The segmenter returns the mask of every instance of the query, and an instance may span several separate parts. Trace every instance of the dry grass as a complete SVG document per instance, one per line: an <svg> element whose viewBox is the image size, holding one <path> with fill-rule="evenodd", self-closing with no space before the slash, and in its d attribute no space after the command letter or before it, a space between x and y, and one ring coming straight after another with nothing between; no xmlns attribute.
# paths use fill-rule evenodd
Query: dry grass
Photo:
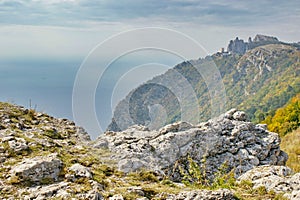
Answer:
<svg viewBox="0 0 300 200"><path fill-rule="evenodd" d="M287 162L287 166L288 166L296 172L300 172L300 128L298 128L298 129L288 134L281 138L281 146L282 150L286 152L289 156L289 158Z"/></svg>

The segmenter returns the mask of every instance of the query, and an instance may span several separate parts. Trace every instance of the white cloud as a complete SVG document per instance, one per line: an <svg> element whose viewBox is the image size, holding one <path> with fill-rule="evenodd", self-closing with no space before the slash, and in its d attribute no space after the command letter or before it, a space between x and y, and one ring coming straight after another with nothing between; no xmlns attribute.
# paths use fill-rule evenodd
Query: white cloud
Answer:
<svg viewBox="0 0 300 200"><path fill-rule="evenodd" d="M290 1L286 2L277 0L271 2L266 0L244 1L238 1L218 0L214 1L194 0L173 0L169 1L149 0L145 1L137 0L125 0L115 1L103 0L99 1L85 0L0 0L1 7L0 10L0 23L9 24L51 25L67 26L82 25L86 21L109 21L114 22L141 19L148 21L159 19L171 22L192 22L195 24L206 24L236 26L246 26L267 23L275 23L278 21L286 21L287 17L292 15L299 16L299 11L300 1ZM12 13L12 9L16 12Z"/></svg>
<svg viewBox="0 0 300 200"><path fill-rule="evenodd" d="M33 2L37 2L47 4L52 4L67 3L76 3L80 1L78 0L30 0Z"/></svg>
<svg viewBox="0 0 300 200"><path fill-rule="evenodd" d="M95 45L111 35L128 29L149 26L156 26L174 29L187 33L204 43L211 54L230 39L236 36L245 37L252 36L256 33L269 33L285 40L290 41L296 40L300 33L299 14L300 1L281 1L277 0L271 1L264 0L246 1L238 1L218 0L214 1L194 0L171 0L167 1L153 0L142 1L138 0L121 0L117 1L105 0L98 1L86 0L0 0L0 44L2 48L0 56L25 55L44 55L48 53L52 55L63 55L74 56L83 55ZM12 48L18 44L18 49Z"/></svg>

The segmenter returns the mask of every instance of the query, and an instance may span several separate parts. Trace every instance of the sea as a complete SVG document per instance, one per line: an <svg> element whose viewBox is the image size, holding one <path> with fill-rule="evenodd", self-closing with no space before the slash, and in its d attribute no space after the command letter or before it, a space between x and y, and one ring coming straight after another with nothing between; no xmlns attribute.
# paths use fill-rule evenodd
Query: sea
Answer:
<svg viewBox="0 0 300 200"><path fill-rule="evenodd" d="M72 99L73 85L80 67L84 67L83 63L83 59L43 59L9 59L0 61L0 101L4 102L8 102L43 112L55 117L73 120ZM144 51L146 52L137 52L119 59L110 65L102 76L98 84L95 96L95 108L98 120L101 125L102 129L100 130L95 127L86 127L85 124L78 124L88 131L93 140L100 134L104 132L112 117L114 108L120 100L124 98L130 91L153 77L161 74L165 72L176 64L182 61L182 58L168 53Z"/></svg>

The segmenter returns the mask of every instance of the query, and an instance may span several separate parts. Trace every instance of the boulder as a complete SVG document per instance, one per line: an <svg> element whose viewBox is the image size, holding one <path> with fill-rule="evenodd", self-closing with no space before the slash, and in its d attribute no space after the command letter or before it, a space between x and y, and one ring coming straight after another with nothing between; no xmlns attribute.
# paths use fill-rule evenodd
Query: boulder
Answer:
<svg viewBox="0 0 300 200"><path fill-rule="evenodd" d="M73 172L76 178L77 177L81 177L92 178L92 174L90 170L88 169L90 168L85 167L80 164L77 163L73 165L69 168L69 171Z"/></svg>
<svg viewBox="0 0 300 200"><path fill-rule="evenodd" d="M284 165L287 159L287 154L280 150L280 139L278 134L270 132L262 125L256 125L247 121L247 117L244 112L233 109L218 117L194 126L187 123L181 122L168 125L158 130L151 131L145 128L135 126L121 132L108 132L100 136L95 143L94 147L108 148L112 153L112 158L118 162L119 169L125 172L137 171L141 169L146 169L158 172L168 176L175 181L181 181L182 175L179 170L179 166L187 170L188 166L188 158L194 160L196 164L206 170L207 178L212 179L221 166L226 165L228 171L235 169L234 173L236 177L257 166L264 165Z"/></svg>
<svg viewBox="0 0 300 200"><path fill-rule="evenodd" d="M37 200L50 199L54 198L57 199L73 199L76 195L76 199L83 200L87 199L92 200L100 200L104 199L103 197L97 190L93 189L85 193L79 193L75 194L75 192L71 190L71 184L68 182L63 181L61 182L48 185L40 186L39 186L28 188L21 190L21 192L29 193L29 195L22 196L22 199L33 199ZM76 186L80 188L80 185Z"/></svg>
<svg viewBox="0 0 300 200"><path fill-rule="evenodd" d="M99 192L92 190L87 193L82 194L78 194L76 195L76 199L80 199L84 200L88 199L89 200L103 200L104 198Z"/></svg>
<svg viewBox="0 0 300 200"><path fill-rule="evenodd" d="M20 181L27 181L34 182L38 183L46 181L54 181L58 180L59 175L61 171L63 165L62 161L58 158L57 159L57 154L51 154L47 156L41 156L23 160L23 161L12 168L10 172L11 176L12 177L10 178L15 177Z"/></svg>
<svg viewBox="0 0 300 200"><path fill-rule="evenodd" d="M277 193L285 193L285 197L289 199L298 199L300 196L299 197L300 191L300 173L295 173L297 174L292 175L292 170L289 168L285 166L259 166L248 171L244 174L239 177L238 177L237 181L240 182L247 180L247 181L251 181L253 184L253 188L265 187L267 191L271 191L271 190Z"/></svg>
<svg viewBox="0 0 300 200"><path fill-rule="evenodd" d="M29 148L25 140L26 139L20 138L15 138L12 140L8 141L9 148L14 152L17 153L17 154L22 152L28 149Z"/></svg>
<svg viewBox="0 0 300 200"><path fill-rule="evenodd" d="M187 192L182 192L178 194L175 198L177 200L191 200L195 199L204 200L231 200L236 199L231 191L226 189L222 189L214 191L207 190L203 190Z"/></svg>
<svg viewBox="0 0 300 200"><path fill-rule="evenodd" d="M115 194L117 195L113 195L112 197L109 197L109 200L124 200L123 196L119 194Z"/></svg>
<svg viewBox="0 0 300 200"><path fill-rule="evenodd" d="M64 199L72 197L71 196L70 194L66 192L66 190L69 185L69 183L65 182L58 182L60 183L51 184L46 186L40 187L42 186L32 187L30 188L25 191L29 193L29 195L26 195L24 199L28 198L29 199L47 199L52 197L53 198L60 198Z"/></svg>

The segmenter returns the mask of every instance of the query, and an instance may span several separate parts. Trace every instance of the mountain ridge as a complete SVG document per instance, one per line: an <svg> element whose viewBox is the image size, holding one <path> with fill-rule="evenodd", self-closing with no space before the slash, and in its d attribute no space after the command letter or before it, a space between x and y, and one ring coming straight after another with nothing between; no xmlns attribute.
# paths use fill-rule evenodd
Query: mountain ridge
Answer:
<svg viewBox="0 0 300 200"><path fill-rule="evenodd" d="M198 99L198 103L201 108L198 112L200 116L196 116L197 112L191 114L203 121L207 120L211 116L210 109L210 105L206 102L210 102L210 94L203 78L194 66L203 66L207 63L208 66L213 62L220 72L225 88L227 99L226 110L236 107L246 111L252 120L256 122L261 121L265 116L263 115L273 112L278 108L282 106L293 96L300 91L300 81L298 76L300 73L300 55L299 46L294 43L289 44L273 39L271 41L265 40L251 43L260 44L242 54L231 52L218 52L210 56L196 60L186 61L179 64L162 75L155 77L151 80L131 91L124 100L120 101L115 110L112 121L107 130L112 130L119 131L134 124L148 125L151 120L148 106L155 104L160 102L168 114L165 124L180 121L181 117L180 109L178 98L169 92L165 92L160 88L150 90L149 82L160 82L162 80L168 83L173 81L166 76L172 73L178 73L187 80L189 85L193 88L194 93ZM133 94L139 96L139 99L133 99L129 97ZM155 102L151 101L156 98L160 98ZM274 95L270 94L272 90L273 87ZM146 91L145 87L149 88ZM168 88L163 89L168 91ZM175 78L173 80L180 80Z"/></svg>

